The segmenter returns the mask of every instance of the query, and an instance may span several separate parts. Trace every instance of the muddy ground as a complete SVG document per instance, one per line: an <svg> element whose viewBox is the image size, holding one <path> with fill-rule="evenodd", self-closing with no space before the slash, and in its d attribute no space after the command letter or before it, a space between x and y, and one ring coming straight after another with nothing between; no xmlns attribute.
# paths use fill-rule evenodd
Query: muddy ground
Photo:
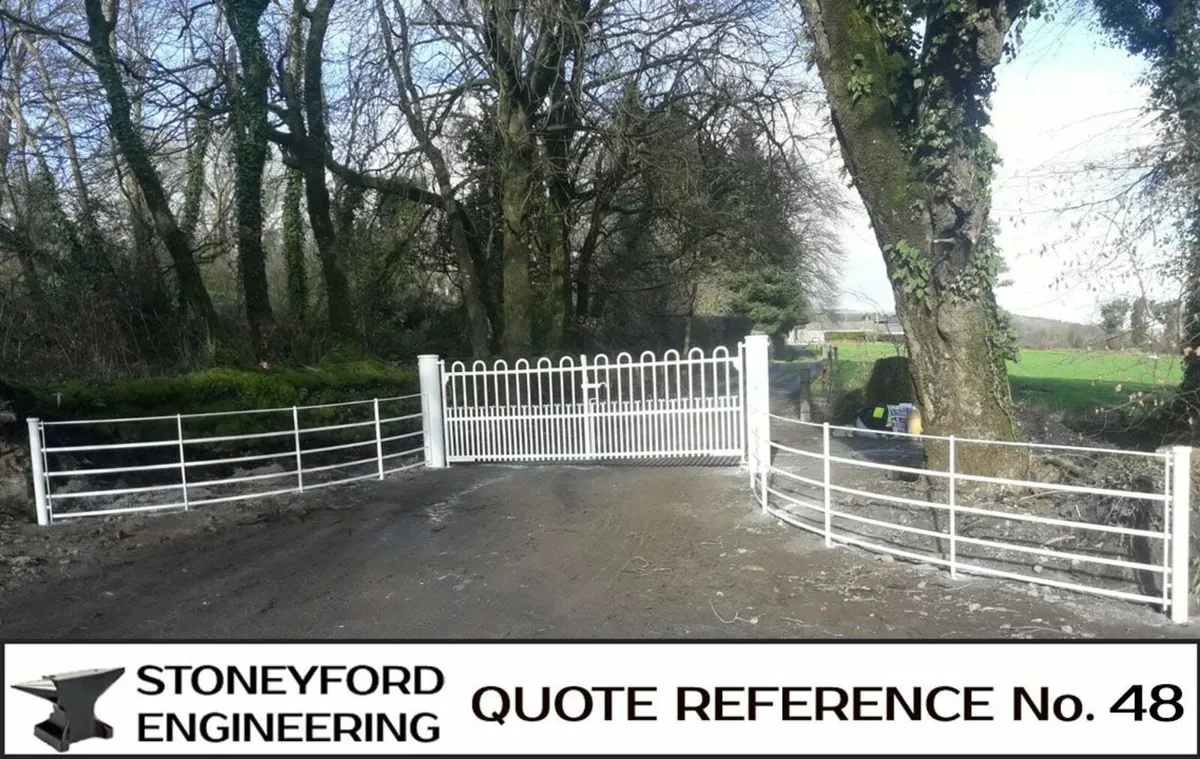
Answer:
<svg viewBox="0 0 1200 759"><path fill-rule="evenodd" d="M13 639L231 638L421 638L890 637L895 638L1196 637L1196 625L1172 626L1160 612L1146 607L1054 591L1054 600L1025 584L977 579L953 581L940 569L891 561L851 548L826 549L821 539L761 514L747 492L747 475L736 467L459 467L410 473L305 495L208 507L191 513L68 523L48 529L9 524L0 535L0 638Z"/></svg>

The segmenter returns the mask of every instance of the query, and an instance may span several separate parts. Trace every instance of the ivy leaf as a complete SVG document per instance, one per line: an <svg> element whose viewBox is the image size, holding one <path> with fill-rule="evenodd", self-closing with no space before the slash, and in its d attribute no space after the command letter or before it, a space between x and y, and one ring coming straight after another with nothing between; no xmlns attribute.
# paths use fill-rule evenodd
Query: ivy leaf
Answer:
<svg viewBox="0 0 1200 759"><path fill-rule="evenodd" d="M924 86L925 82L923 78L917 77L919 78L914 79L913 85L915 89L919 89Z"/></svg>

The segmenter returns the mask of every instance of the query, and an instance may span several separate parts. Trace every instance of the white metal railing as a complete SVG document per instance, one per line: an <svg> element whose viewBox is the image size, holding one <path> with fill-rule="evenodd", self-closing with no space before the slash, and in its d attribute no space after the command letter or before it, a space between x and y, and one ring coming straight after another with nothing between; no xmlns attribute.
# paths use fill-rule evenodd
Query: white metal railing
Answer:
<svg viewBox="0 0 1200 759"><path fill-rule="evenodd" d="M442 362L444 429L447 461L563 461L719 457L741 460L744 453L744 429L741 351L736 357L720 346L707 356L697 347L683 356L671 349L660 358L648 351L635 360L630 353L619 353L612 362L606 355L565 357L555 365L550 359L518 360L511 366L502 359L489 364L477 359L469 369L463 361Z"/></svg>
<svg viewBox="0 0 1200 759"><path fill-rule="evenodd" d="M28 420L37 518L41 525L78 518L191 509L198 506L307 491L367 479L382 479L388 474L429 464L428 441L424 440L429 411L421 393L403 396L313 405L157 416L59 421ZM254 426L254 431L229 431L237 419ZM116 431L106 435L96 435L99 426Z"/></svg>
<svg viewBox="0 0 1200 759"><path fill-rule="evenodd" d="M1182 446L1155 453L1074 446L1029 444L879 431L808 422L774 414L761 402L747 407L751 485L762 510L781 520L824 537L827 546L842 543L948 568L952 578L961 573L1033 583L1050 587L1160 605L1176 623L1188 622L1190 470L1191 448ZM965 446L1013 446L1071 456L1106 457L1110 466L1116 459L1149 461L1161 478L1161 490L1141 491L1056 482L1035 482L961 472L957 460ZM1024 499L1049 495L1118 499L1139 515L1142 526L1113 524L1076 518L1038 514L1029 509L971 502L963 497L964 482L1028 491ZM859 458L834 449L835 433L862 438L904 440L916 445L943 444L948 465L945 471ZM852 481L854 470L922 477L941 483L934 501L906 487L883 488ZM1160 554L1160 562L1132 555L1126 545L1106 546L1104 540L1138 541L1144 554ZM772 438L772 420L793 431L782 436L788 444ZM1149 594L1138 578L1153 577L1162 592ZM1027 533L1018 537L994 527L1013 523ZM747 362L748 383L759 372ZM1074 541L1071 551L1060 546Z"/></svg>
<svg viewBox="0 0 1200 759"><path fill-rule="evenodd" d="M766 341L751 335L745 348L747 463L754 495L764 511L783 521L823 536L828 547L837 542L949 568L952 578L961 573L1027 582L1056 588L1160 605L1178 623L1188 622L1191 448L1182 446L1151 453L1079 446L1035 444L868 430L809 422L771 413L767 381L769 362ZM1146 464L1135 472L1145 487L1028 481L973 474L958 466L964 447L986 446L993 450L1016 446L1061 457L1090 457L1087 466L1093 473L1118 470L1137 460ZM834 433L859 438L908 442L918 463L895 463L895 456L876 456L874 461L834 448ZM1124 507L1131 520L1087 519L1078 502L1084 499L1085 507L1099 499ZM1051 494L1060 500L1074 498L1075 513L1048 515L1027 507L1033 497L1044 501ZM853 476L854 471L926 480L926 492L900 485L881 487L876 480ZM987 485L998 491L1022 490L1018 503L987 500L965 492L968 484ZM943 472L924 468L924 445L942 445L947 465ZM773 436L772 422L778 423L785 434Z"/></svg>

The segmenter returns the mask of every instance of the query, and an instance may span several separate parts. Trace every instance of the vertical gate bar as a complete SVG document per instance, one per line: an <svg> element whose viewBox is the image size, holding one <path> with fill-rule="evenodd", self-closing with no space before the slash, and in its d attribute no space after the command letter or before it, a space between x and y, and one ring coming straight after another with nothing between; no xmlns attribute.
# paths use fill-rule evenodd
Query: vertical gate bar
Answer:
<svg viewBox="0 0 1200 759"><path fill-rule="evenodd" d="M374 424L376 443L378 479L383 481L384 477L384 465L382 439L381 422L379 404L379 398L373 399Z"/></svg>
<svg viewBox="0 0 1200 759"><path fill-rule="evenodd" d="M590 416L591 411L589 402L590 390L588 376L588 361L586 355L582 355L580 362L581 369L580 373L581 379L580 385L582 394L583 408L583 427L584 457L590 459L592 456L594 443L592 426Z"/></svg>
<svg viewBox="0 0 1200 759"><path fill-rule="evenodd" d="M294 440L297 478L297 491L303 493L302 460L302 450L298 417L298 408L293 406L292 411Z"/></svg>
<svg viewBox="0 0 1200 759"><path fill-rule="evenodd" d="M701 414L700 419L700 445L701 453L708 453L711 449L711 443L709 431L711 419L710 420L711 408L708 401L706 374L708 366L702 361L700 365Z"/></svg>
<svg viewBox="0 0 1200 759"><path fill-rule="evenodd" d="M1172 565L1171 573L1172 593L1171 618L1174 623L1184 624L1189 621L1188 598L1190 590L1189 569L1190 528L1189 524L1190 510L1191 446L1173 446L1172 451L1173 460L1172 509L1171 545Z"/></svg>
<svg viewBox="0 0 1200 759"><path fill-rule="evenodd" d="M497 384L502 379L504 384L504 398L500 413L501 421L500 429L502 433L501 456L505 458L512 458L516 451L516 440L510 391L512 377L506 361L503 370L496 373ZM499 388L496 393L499 397Z"/></svg>
<svg viewBox="0 0 1200 759"><path fill-rule="evenodd" d="M448 441L447 458L463 456L465 450L465 429L463 407L467 407L465 377L456 371L452 363L450 373L445 374L444 361L439 365L447 381L443 386L449 385L450 391L450 401L447 405L445 415L448 432ZM459 395L460 383L462 392L461 401Z"/></svg>
<svg viewBox="0 0 1200 759"><path fill-rule="evenodd" d="M952 579L957 579L956 548L956 513L957 509L956 496L956 447L955 438L952 434L949 438L948 461L948 481L949 531L950 538L949 547L950 575Z"/></svg>
<svg viewBox="0 0 1200 759"><path fill-rule="evenodd" d="M523 419L522 424L524 445L524 451L529 458L534 458L535 449L534 440L534 429L535 417L532 390L532 380L533 376L532 365L526 362L525 376L525 401L522 410Z"/></svg>
<svg viewBox="0 0 1200 759"><path fill-rule="evenodd" d="M677 453L685 447L684 432L678 422L679 410L684 407L682 384L682 356L676 352L677 359L674 361L676 385L676 396L673 406L674 414L670 417L677 421L671 425L673 434L672 452Z"/></svg>
<svg viewBox="0 0 1200 759"><path fill-rule="evenodd" d="M699 361L689 356L689 392L689 409L688 418L689 442L687 448L688 455L695 455L699 448L700 427L701 416L699 398L696 393L694 381L694 376Z"/></svg>
<svg viewBox="0 0 1200 759"><path fill-rule="evenodd" d="M30 460L34 491L37 522L40 526L48 526L51 521L51 516L47 496L47 474L48 468L45 464L42 426L40 419L31 416L27 421L30 446Z"/></svg>
<svg viewBox="0 0 1200 759"><path fill-rule="evenodd" d="M178 448L179 452L180 464L181 485L183 496L183 502L185 511L190 510L188 492L186 463L184 442L182 424L182 415L177 413L176 417L177 425Z"/></svg>
<svg viewBox="0 0 1200 759"><path fill-rule="evenodd" d="M601 400L601 385L608 381L607 356L598 355L593 358L592 366L593 380L590 384L588 397L594 420L592 441L593 447L591 453L594 458L602 458L607 440L611 435L611 427L612 417L606 413L606 406ZM601 380L600 369L602 357L604 361L605 371L604 380Z"/></svg>
<svg viewBox="0 0 1200 759"><path fill-rule="evenodd" d="M472 458L477 460L482 457L484 450L485 431L481 418L481 413L484 407L479 390L480 384L480 375L476 368L483 362L474 361L470 370L472 398L470 410L471 422L470 426L471 432L471 442ZM486 390L486 379L483 384Z"/></svg>
<svg viewBox="0 0 1200 759"><path fill-rule="evenodd" d="M534 420L533 432L534 438L533 449L536 455L542 457L544 453L542 430L544 418L544 395L542 387L542 378L541 361L540 358L536 365L536 369L531 375L536 378L537 386L537 397L536 412Z"/></svg>
<svg viewBox="0 0 1200 759"><path fill-rule="evenodd" d="M507 362L502 359L494 361L491 374L493 394L494 394L493 402L490 408L490 424L494 432L492 458L501 458L507 449L505 438L504 416L505 412L501 405L499 380L502 375L501 364L507 370Z"/></svg>
<svg viewBox="0 0 1200 759"><path fill-rule="evenodd" d="M565 365L561 359L559 365L555 367L551 382L551 388L553 392L554 378L558 380L558 397L553 406L553 414L551 428L551 448L555 453L557 458L566 458L569 451L567 438L562 435L562 428L567 395L565 382L566 372ZM574 375L572 369L571 376L573 382Z"/></svg>

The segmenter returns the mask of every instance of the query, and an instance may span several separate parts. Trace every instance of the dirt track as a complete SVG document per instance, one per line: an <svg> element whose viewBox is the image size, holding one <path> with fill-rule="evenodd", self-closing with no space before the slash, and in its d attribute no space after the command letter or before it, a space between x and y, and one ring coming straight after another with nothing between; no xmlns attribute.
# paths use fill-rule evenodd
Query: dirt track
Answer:
<svg viewBox="0 0 1200 759"><path fill-rule="evenodd" d="M830 637L1196 637L1195 626L1175 627L1154 609L1055 592L1056 602L1025 585L977 579L953 582L941 571L884 560L850 548L826 549L820 539L760 515L747 491L746 475L737 468L623 467L469 467L462 466L261 503L252 502L170 516L67 524L49 530L23 526L0 534L0 637L8 639L153 638L319 638Z"/></svg>

